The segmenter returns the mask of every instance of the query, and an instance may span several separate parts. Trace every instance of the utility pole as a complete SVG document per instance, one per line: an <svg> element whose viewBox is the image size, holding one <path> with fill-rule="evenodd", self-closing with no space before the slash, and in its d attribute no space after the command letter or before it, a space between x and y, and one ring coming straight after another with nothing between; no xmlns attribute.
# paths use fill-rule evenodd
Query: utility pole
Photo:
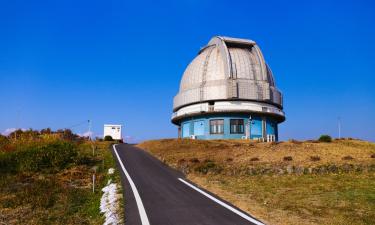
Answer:
<svg viewBox="0 0 375 225"><path fill-rule="evenodd" d="M338 134L339 140L341 137L341 119L342 118L338 117Z"/></svg>
<svg viewBox="0 0 375 225"><path fill-rule="evenodd" d="M92 153L94 157L95 155L95 149L96 147L93 141L92 140L91 133L91 129L92 123L91 125L91 120L88 120L88 133L89 131L88 136L89 140L91 144L92 149Z"/></svg>
<svg viewBox="0 0 375 225"><path fill-rule="evenodd" d="M15 137L14 136L16 142L17 140L17 130L19 129L20 123L20 113L21 109L19 108L17 111L17 116L16 121L17 119L15 131L14 133Z"/></svg>
<svg viewBox="0 0 375 225"><path fill-rule="evenodd" d="M90 141L91 139L91 120L88 120L88 137Z"/></svg>
<svg viewBox="0 0 375 225"><path fill-rule="evenodd" d="M252 122L252 118L253 117L249 116L248 123L248 128L247 126L246 131L248 135L246 138L249 138L247 139L251 140L251 130Z"/></svg>

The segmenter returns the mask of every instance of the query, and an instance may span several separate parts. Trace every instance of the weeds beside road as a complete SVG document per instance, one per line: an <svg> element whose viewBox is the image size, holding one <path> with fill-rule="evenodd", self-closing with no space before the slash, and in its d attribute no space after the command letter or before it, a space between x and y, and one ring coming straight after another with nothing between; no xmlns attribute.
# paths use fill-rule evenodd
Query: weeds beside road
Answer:
<svg viewBox="0 0 375 225"><path fill-rule="evenodd" d="M100 199L103 194L101 190L107 183L110 178L120 185L119 172L112 175L107 174L109 168L116 168L110 149L110 142L90 142L86 140L73 141L50 135L45 135L31 139L12 140L0 146L0 223L11 224L103 224L103 216L99 211ZM92 190L92 179L94 173L96 180L94 194ZM92 144L96 147L95 154L92 153Z"/></svg>

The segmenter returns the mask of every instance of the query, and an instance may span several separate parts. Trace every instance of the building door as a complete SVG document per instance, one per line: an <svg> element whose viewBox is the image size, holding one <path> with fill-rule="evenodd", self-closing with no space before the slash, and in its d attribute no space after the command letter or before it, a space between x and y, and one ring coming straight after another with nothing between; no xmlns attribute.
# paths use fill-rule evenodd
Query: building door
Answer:
<svg viewBox="0 0 375 225"><path fill-rule="evenodd" d="M260 138L264 137L262 135L262 120L256 119L255 118L252 122L250 129L251 127L251 138L254 139Z"/></svg>
<svg viewBox="0 0 375 225"><path fill-rule="evenodd" d="M190 136L190 123L186 123L182 124L182 137L185 138Z"/></svg>
<svg viewBox="0 0 375 225"><path fill-rule="evenodd" d="M194 124L194 135L199 136L204 135L204 120L200 120L202 121L195 121Z"/></svg>

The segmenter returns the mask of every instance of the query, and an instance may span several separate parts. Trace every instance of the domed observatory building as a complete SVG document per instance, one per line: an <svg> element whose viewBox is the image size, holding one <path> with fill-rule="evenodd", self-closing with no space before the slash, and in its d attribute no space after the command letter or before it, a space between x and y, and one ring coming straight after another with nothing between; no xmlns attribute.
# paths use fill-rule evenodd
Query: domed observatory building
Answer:
<svg viewBox="0 0 375 225"><path fill-rule="evenodd" d="M285 120L282 103L282 93L276 88L273 75L256 43L251 40L223 37L212 37L208 44L200 50L198 54L186 69L181 80L179 92L174 98L172 122L178 126L179 137L198 139L255 139L263 141L278 141L278 124Z"/></svg>

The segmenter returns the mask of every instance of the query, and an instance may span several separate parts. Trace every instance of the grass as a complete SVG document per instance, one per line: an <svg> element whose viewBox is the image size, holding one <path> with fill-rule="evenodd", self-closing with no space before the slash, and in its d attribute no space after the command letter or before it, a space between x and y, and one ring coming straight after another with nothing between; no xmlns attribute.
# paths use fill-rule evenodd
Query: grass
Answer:
<svg viewBox="0 0 375 225"><path fill-rule="evenodd" d="M12 151L0 151L0 224L103 224L103 217L99 211L100 199L102 195L101 189L107 184L109 178L120 184L120 180L118 172L113 175L107 175L108 168L116 167L109 148L110 142L95 142L96 149L94 157L92 153L91 143L86 141L74 142L73 141L55 140L40 140L13 144L6 148ZM95 172L96 176L95 194L92 191L92 176Z"/></svg>
<svg viewBox="0 0 375 225"><path fill-rule="evenodd" d="M168 140L148 141L137 145L148 151L167 164L184 172L190 180L229 201L246 211L269 224L375 224L375 161L372 157L375 152L375 144L357 140L334 140L329 143L311 141L301 142L293 141L278 143L260 143L244 141L227 140L209 141L168 139Z"/></svg>
<svg viewBox="0 0 375 225"><path fill-rule="evenodd" d="M375 212L375 188L374 174L357 174L349 173L337 175L332 174L316 175L307 175L297 176L293 175L273 176L262 175L239 177L217 175L205 177L201 175L189 175L188 178L220 196L224 196L245 210L272 224L374 224Z"/></svg>

